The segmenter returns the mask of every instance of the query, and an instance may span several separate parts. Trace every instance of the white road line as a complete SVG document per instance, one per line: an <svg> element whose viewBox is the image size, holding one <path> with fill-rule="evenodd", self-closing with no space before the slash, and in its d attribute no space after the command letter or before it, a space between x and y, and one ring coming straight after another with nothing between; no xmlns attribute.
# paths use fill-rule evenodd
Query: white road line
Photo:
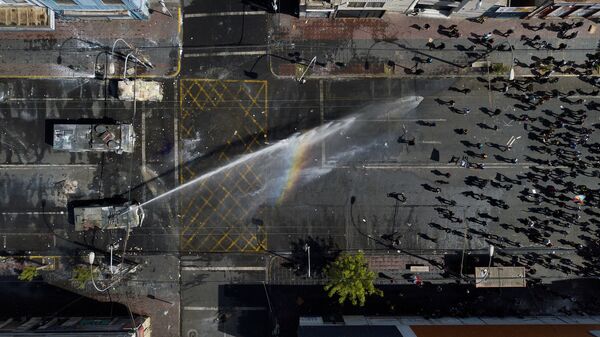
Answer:
<svg viewBox="0 0 600 337"><path fill-rule="evenodd" d="M267 269L264 267L219 267L215 266L199 267L183 266L181 269L185 271L264 271Z"/></svg>
<svg viewBox="0 0 600 337"><path fill-rule="evenodd" d="M419 143L426 144L440 144L443 142L439 141L422 141Z"/></svg>
<svg viewBox="0 0 600 337"><path fill-rule="evenodd" d="M71 101L75 100L75 98L60 98L62 97L55 98L43 97L39 98L23 97L16 97L12 98L9 98L8 101ZM77 98L78 101L80 99L78 98Z"/></svg>
<svg viewBox="0 0 600 337"><path fill-rule="evenodd" d="M0 212L0 214L5 215L63 215L67 213L63 211L57 211L53 212L49 211L44 212L38 211L23 211L21 212Z"/></svg>
<svg viewBox="0 0 600 337"><path fill-rule="evenodd" d="M427 122L445 122L448 120L446 119L382 119L362 119L358 118L354 121L361 122L420 122L418 121ZM330 120L326 121L324 122L330 122Z"/></svg>
<svg viewBox="0 0 600 337"><path fill-rule="evenodd" d="M92 168L96 168L98 165L90 164L0 164L0 169L37 169L46 167L49 168L59 167L70 168L70 167L77 168L85 167Z"/></svg>
<svg viewBox="0 0 600 337"><path fill-rule="evenodd" d="M230 311L228 310L235 311L262 311L266 310L266 307L241 307L243 306L237 307L219 307L197 306L185 306L184 305L183 310L190 311L217 311L221 310Z"/></svg>
<svg viewBox="0 0 600 337"><path fill-rule="evenodd" d="M209 17L230 16L235 16L256 15L264 15L268 13L265 11L230 11L232 12L228 12L206 13L189 13L184 15L184 18L190 18Z"/></svg>
<svg viewBox="0 0 600 337"><path fill-rule="evenodd" d="M347 165L331 165L330 161L323 167L329 169L350 169L354 168L359 169L459 169L480 171L477 169L469 169L461 167L457 165L446 164L432 165L403 165L399 164L391 165L360 165L358 164L353 166ZM533 163L507 164L495 163L484 163L487 170L488 169L513 169L518 167L527 168L534 166L538 168L548 168L553 169L557 168L562 169L566 169L569 167L563 166L551 166L537 165Z"/></svg>
<svg viewBox="0 0 600 337"><path fill-rule="evenodd" d="M254 51L238 51L224 52L202 53L194 53L184 54L184 57L200 57L221 56L241 56L262 55L266 55L268 51L264 50L258 50Z"/></svg>
<svg viewBox="0 0 600 337"><path fill-rule="evenodd" d="M18 236L23 235L32 235L44 237L49 237L51 234L47 232L46 233L42 233L36 232L35 233L29 232L3 232L2 235Z"/></svg>

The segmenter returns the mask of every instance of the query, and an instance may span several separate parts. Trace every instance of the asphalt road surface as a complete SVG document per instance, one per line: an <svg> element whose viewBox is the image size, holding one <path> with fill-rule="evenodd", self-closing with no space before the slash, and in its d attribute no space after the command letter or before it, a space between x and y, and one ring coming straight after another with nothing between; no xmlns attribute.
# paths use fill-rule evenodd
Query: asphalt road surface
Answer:
<svg viewBox="0 0 600 337"><path fill-rule="evenodd" d="M0 243L6 254L24 254L79 256L90 249L106 253L109 244L125 237L124 231L76 233L68 218L70 201L121 198L145 202L184 184L182 190L145 204L147 219L128 237L128 253L144 266L144 272L122 289L136 289L138 295L181 299L169 302L181 312L163 326L181 326L181 336L263 336L273 329L270 318L277 316L293 321L300 312L313 314L324 300L317 296L300 311L295 294L311 301L307 293L269 287L272 256L289 256L297 243L308 238L330 240L334 249L384 254L397 249L422 254L453 254L466 251L485 251L491 244L496 247L495 265L526 265L533 283L565 282L598 274L591 254L597 248L597 198L590 191L598 191L598 152L588 144L597 144L598 113L589 110L582 124L575 123L588 103L598 99L595 87L572 76L551 84L533 84L530 92L582 90L573 94L551 98L531 111L523 111L524 103L514 98L524 93L512 87L507 95L491 77L368 78L354 79L306 77L305 83L271 74L270 62L289 62L288 55L272 55L269 41L271 18L266 7L243 5L234 0L194 3L185 8L182 72L178 79L161 81L166 96L162 102L124 102L107 96L107 82L96 80L5 80L11 94L0 106ZM72 154L51 150L48 121L104 119L133 123L137 137L133 154ZM562 153L548 152L538 138L565 110L565 124L555 130ZM581 127L592 129L587 143L569 148ZM576 159L576 149L589 166L581 170L568 167ZM570 200L577 194L585 194L591 203L580 207ZM485 165L483 169L461 167L452 158ZM309 282L300 276L286 283L299 286ZM277 312L277 306L294 308L287 316ZM542 195L537 203L531 189ZM562 155L566 160L550 162ZM552 185L556 193L547 193Z"/></svg>

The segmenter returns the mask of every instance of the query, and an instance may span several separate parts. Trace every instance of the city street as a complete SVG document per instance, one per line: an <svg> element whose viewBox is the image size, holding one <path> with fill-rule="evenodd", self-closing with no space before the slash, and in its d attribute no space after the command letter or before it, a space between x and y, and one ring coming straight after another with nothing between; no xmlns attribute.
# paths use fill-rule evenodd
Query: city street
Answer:
<svg viewBox="0 0 600 337"><path fill-rule="evenodd" d="M525 45L520 34L535 35L520 26L511 38L513 53L486 47L479 36L495 24L460 23L461 40L409 27L414 24L451 25L444 20L391 16L384 21L344 20L345 29L325 30L332 22L303 20L270 13L266 6L229 0L187 3L183 9L183 48L177 77L164 76L159 80L164 96L161 102L124 101L112 97L116 81L93 78L53 79L4 79L0 84L0 237L3 255L58 256L80 265L91 250L107 262L110 244L118 244L118 256L125 245L125 259L141 267L104 296L90 287L76 292L103 300L127 302L135 312L152 316L154 333L160 336L266 336L279 330L281 336L294 336L299 316L341 313L376 315L526 315L585 314L598 309L592 288L597 287L600 210L600 123L595 32L569 43L574 48L556 52ZM424 278L425 286L414 285L404 266L395 270L374 270L387 296L369 301L363 311L337 305L323 296L321 274L307 278L304 242L313 244L313 262L326 260L317 252L362 251L371 258L412 258L434 267ZM69 152L52 150L53 125L64 121L87 123L106 121L134 124L135 144L133 153ZM73 204L98 200L140 202L146 216L140 228L74 231ZM488 265L524 267L527 288L504 292L474 288L475 267ZM513 66L514 80L507 71L493 73L472 68L474 59ZM435 34L435 43L444 42L447 49L430 51L424 44ZM481 54L473 58L454 44L474 45ZM555 46L562 42L553 31L538 33ZM516 20L498 20L498 30L513 26ZM64 264L60 270L68 274L73 266ZM490 246L495 247L495 256L487 258ZM375 40L391 42L372 48ZM429 293L438 292L438 302Z"/></svg>
<svg viewBox="0 0 600 337"><path fill-rule="evenodd" d="M273 200L270 194L249 218L258 219L266 227L267 247L278 252L288 250L291 242L300 237L332 237L340 249L385 249L370 238L390 234L401 236L402 247L408 249L454 250L459 249L484 249L490 244L527 253L531 250L555 250L560 246L548 249L542 240L530 241L526 231L518 231L513 224L521 222L533 211L534 203L520 199L524 190L536 187L527 180L508 189L504 181L550 168L542 162L552 157L533 153L530 148L536 144L528 135L523 122L510 119L521 114L516 108L505 109L513 103L503 95L487 90L487 84L474 79L464 80L403 80L317 81L293 88L282 89L283 85L271 85L279 88L276 101L270 101L268 132L278 130L270 139L281 135L286 125L294 125L288 134L351 116L358 116L348 133L332 136L317 144L304 154L304 162L318 162L319 176L301 181L281 199ZM485 170L466 169L448 161L453 157L474 157L476 143L485 144L481 152L488 154L487 160L471 159L485 164ZM243 165L242 173L263 181L279 179L277 171L263 172L264 163L257 157ZM232 218L221 217L209 228L219 231L218 221L239 219L238 214L228 211L246 197L241 192L224 194L218 205ZM582 234L576 226L568 231L549 231L544 237L556 242L560 239L577 242ZM209 133L196 129L202 140L214 135L233 135L238 126L230 122L221 128L212 124ZM402 105L393 106L394 99L408 96L424 96L424 100L416 110L402 111ZM437 209L451 201L455 203L452 208L464 222L447 222ZM466 116L452 111L436 102L436 98L445 101L454 100L457 107L468 107L474 111ZM389 109L389 115L381 119L361 119L361 115L373 110ZM244 186L254 199L274 192L261 190L264 185ZM575 185L595 186L596 178L582 175L572 179ZM200 246L196 249L220 251L235 250L240 247L227 245L215 246ZM387 195L399 191L407 196L407 201L400 205ZM512 137L518 137L510 151L501 151L492 145L505 145ZM473 89L469 95L441 89L451 86ZM563 79L553 88L573 87L575 79ZM558 110L561 103L551 101L540 109ZM491 118L485 111L493 111L503 106L505 113ZM414 146L401 141L406 129L407 138L414 138ZM211 147L205 142L205 152L213 153L222 142ZM204 242L198 237L216 235L208 232L199 232L193 239ZM573 247L563 245L563 254L575 254ZM456 134L459 127L472 130L466 135ZM500 221L482 220L480 214L486 214ZM354 196L356 200L352 219L350 199ZM543 118L545 114L541 112L528 115L533 118ZM301 95L303 104L289 107ZM236 175L239 168L232 167L228 179ZM588 119L583 126L588 128L597 121ZM500 200L508 206L498 207L492 200ZM438 193L427 190L427 186L442 189ZM450 179L441 178L441 173L451 173ZM216 199L214 188L206 193ZM249 219L250 223L241 227L249 230L253 222ZM234 242L229 232L227 242ZM490 199L477 197L481 193ZM473 238L464 241L467 234ZM568 170L563 164L559 169Z"/></svg>
<svg viewBox="0 0 600 337"><path fill-rule="evenodd" d="M197 179L200 189L188 188L191 194L183 196L181 250L197 255L206 252L250 253L264 250L286 256L304 239L332 240L334 248L351 251L361 249L373 254L395 254L396 250L413 254L445 256L450 260L465 254L486 252L490 245L497 247L493 265L525 265L528 271L528 282L552 284L595 274L593 263L579 245L594 247L595 236L585 222L596 228L593 207L583 206L578 220L556 221L543 207L556 208L549 198L537 205L530 192L549 184L561 184L564 178L554 177L545 184L540 180L552 170L572 171L566 164L546 162L557 157L542 150L532 131L547 124L564 105L575 111L596 98L595 87L573 77L562 78L555 83L533 84L527 92L581 90L565 98L549 99L532 111L524 111L522 103L499 90L504 85L489 74L453 78L443 66L423 64L424 79L417 76L353 79L350 71L337 77L318 65L308 70L304 85L277 72L281 65L294 64L292 52L272 41L269 65L264 64L263 47L258 40L184 58L184 79L180 82L182 121L186 130L181 136L182 184ZM305 66L313 55L319 56L335 49L338 55L364 55L368 41L355 41L358 51L348 50L334 40L324 48L320 41L305 41L303 45L310 49L296 48ZM597 176L591 171L568 178L572 185L598 189ZM300 286L314 283L304 277L279 272L273 282ZM560 310L586 310L566 303L559 299L546 305L542 315ZM215 285L208 282L182 290L182 298L205 293ZM517 51L518 60L548 56L547 52L526 49ZM388 62L390 51L383 48L372 53L372 64ZM349 128L319 138L324 130L352 118ZM498 315L507 303L492 302L479 314ZM465 168L450 160L456 157L484 165L485 169ZM529 296L521 301L524 313L541 304ZM423 96L423 101L414 109L400 99ZM289 294L279 297L286 310L298 300ZM599 119L591 113L581 126L594 129ZM407 197L402 203L392 197L400 192ZM290 143L277 150L269 149L282 141ZM263 280L259 277L245 282L256 284ZM577 191L565 193L565 198L573 198ZM524 114L538 122L521 120ZM584 295L571 295L586 303ZM320 306L322 298L307 306ZM525 75L528 70L519 68L516 72ZM574 106L566 102L586 100ZM521 90L511 89L509 93L519 94ZM502 151L510 141L511 150ZM223 279L217 282L225 284L233 282ZM556 290L567 292L568 286ZM310 296L298 288L303 297ZM400 54L406 60L413 56ZM467 135L458 133L468 128ZM577 63L584 54L578 53Z"/></svg>
<svg viewBox="0 0 600 337"><path fill-rule="evenodd" d="M269 305L264 285L266 270L265 256L256 254L202 254L192 257L182 257L181 263L182 323L182 335L210 336L219 334L220 331L232 335L254 336L259 337L268 333Z"/></svg>
<svg viewBox="0 0 600 337"><path fill-rule="evenodd" d="M174 132L176 106L174 102L173 81L163 81L165 98L164 102L122 102L105 95L105 83L93 80L18 80L4 81L4 91L10 94L2 105L0 141L2 145L1 183L2 195L0 203L2 226L0 233L4 252L9 255L58 256L81 263L87 251L95 250L98 256L108 257L108 247L112 244L127 241L127 259L133 255L146 255L138 263L146 264L143 275L154 269L155 273L143 280L144 287L134 280L113 294L113 300L133 289L144 297L149 293L161 298L178 298L178 288L164 287L161 272L166 272L177 282L178 262L156 272L154 253L178 255L178 230L175 209L170 200L156 206L146 217L142 227L135 229L127 239L123 231L96 230L81 232L74 231L73 201L118 200L128 199L142 201L162 192L174 185L177 177L174 165L177 148ZM133 123L136 134L135 153L71 153L52 150L53 123L99 120ZM99 296L94 289L85 294L94 297ZM74 267L64 264L68 273ZM139 308L135 303L129 303L132 307ZM178 309L173 318L178 319ZM162 317L172 320L172 315Z"/></svg>

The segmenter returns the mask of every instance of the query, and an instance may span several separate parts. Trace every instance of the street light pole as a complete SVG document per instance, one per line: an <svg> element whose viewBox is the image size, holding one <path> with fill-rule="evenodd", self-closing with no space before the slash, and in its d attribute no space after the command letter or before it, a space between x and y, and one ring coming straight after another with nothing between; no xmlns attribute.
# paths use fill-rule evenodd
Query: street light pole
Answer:
<svg viewBox="0 0 600 337"><path fill-rule="evenodd" d="M161 5L161 9L162 13L172 18L173 16L173 15L169 10L166 5L164 0L159 0L159 4Z"/></svg>
<svg viewBox="0 0 600 337"><path fill-rule="evenodd" d="M267 301L268 303L270 315L273 316L274 320L274 324L273 328L272 335L275 336L279 335L279 325L278 321L273 312L269 294L266 286L266 282L264 281L262 281L262 282L266 296Z"/></svg>
<svg viewBox="0 0 600 337"><path fill-rule="evenodd" d="M490 245L489 250L489 257L488 270L491 266L491 264L495 249L496 248L492 245Z"/></svg>
<svg viewBox="0 0 600 337"><path fill-rule="evenodd" d="M317 56L314 56L309 63L307 67L300 77L296 80L301 83L306 83L306 79L304 78L307 73L310 69L316 62L317 58Z"/></svg>
<svg viewBox="0 0 600 337"><path fill-rule="evenodd" d="M509 73L509 81L513 81L515 77L514 66L515 60L514 51L514 47L509 41L507 36L506 41L506 42L509 46L511 50L511 65Z"/></svg>
<svg viewBox="0 0 600 337"><path fill-rule="evenodd" d="M132 56L133 52L131 52L126 56L124 64L123 78L126 82L128 80L127 77L127 65L129 57Z"/></svg>
<svg viewBox="0 0 600 337"><path fill-rule="evenodd" d="M277 27L280 27L281 17L280 0L272 0L272 6L274 10L274 11L277 15Z"/></svg>
<svg viewBox="0 0 600 337"><path fill-rule="evenodd" d="M485 281L489 277L490 273L490 270L493 257L495 251L495 247L492 245L490 245L489 248L489 258L488 265L487 269L483 269L481 273L481 278L480 280L475 282L475 284L478 284Z"/></svg>
<svg viewBox="0 0 600 337"><path fill-rule="evenodd" d="M118 249L118 244L116 243L111 243L108 248L109 248L110 256L110 264L109 269L111 274L115 274L115 272L119 270L119 264L116 266L113 265L113 252Z"/></svg>
<svg viewBox="0 0 600 337"><path fill-rule="evenodd" d="M118 42L122 42L131 50L133 50L133 47L123 39L121 38L119 38L114 41L111 51L111 61L109 65L109 71L108 71L111 75L115 73L115 63L113 59L115 54L115 48Z"/></svg>
<svg viewBox="0 0 600 337"><path fill-rule="evenodd" d="M96 284L93 278L93 265L95 257L95 253L94 252L90 252L88 256L88 261L90 264L90 278L93 286L97 291L102 292L106 291L112 287L120 281L121 281L122 277L117 279L106 287L102 289L99 288Z"/></svg>
<svg viewBox="0 0 600 337"><path fill-rule="evenodd" d="M143 65L147 69L151 69L155 67L139 50L139 49L134 47L129 43L122 38L118 38L113 44L111 51L111 62L109 65L109 74L115 74L115 67L114 60L112 59L115 55L115 48L118 42L122 42L129 48L131 52L127 56L125 62L127 62L127 59L130 55L134 60L134 61ZM139 54L137 56L133 54Z"/></svg>
<svg viewBox="0 0 600 337"><path fill-rule="evenodd" d="M308 257L308 278L311 278L311 267L310 250L310 245L306 244L304 245L304 249L307 253Z"/></svg>

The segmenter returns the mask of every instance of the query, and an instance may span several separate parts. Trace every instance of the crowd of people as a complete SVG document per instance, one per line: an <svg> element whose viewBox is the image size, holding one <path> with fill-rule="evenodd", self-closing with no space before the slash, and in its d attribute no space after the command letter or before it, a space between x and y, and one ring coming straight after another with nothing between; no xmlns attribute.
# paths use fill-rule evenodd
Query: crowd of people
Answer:
<svg viewBox="0 0 600 337"><path fill-rule="evenodd" d="M516 66L530 71L532 76L516 78L498 77L481 80L488 89L514 101L514 109L481 107L477 109L489 117L490 123L478 123L480 128L489 132L497 132L496 117L500 116L522 124L525 132L523 136L528 138L527 153L513 151L514 137L506 145L483 141L483 136L474 143L473 136L465 126L454 130L465 148L464 155L452 156L448 162L468 170L490 170L485 165L493 160L516 165L521 163L526 172L520 172L511 177L498 171L493 179L483 178L475 171L464 179L464 197L487 202L498 216L485 213L464 219L453 209L457 204L455 196L444 194L445 185L450 185L451 172L432 171L436 177L433 185L423 184L424 190L437 194L436 198L441 204L435 209L441 219L449 222L448 226L435 222L429 223L432 228L469 239L477 237L499 248L497 264L525 266L530 282L541 282L536 276L537 270L541 267L583 277L596 276L600 268L600 228L600 139L597 135L600 103L592 99L600 92L600 79L594 76L600 63L600 52L586 54L586 61L580 62L550 56L543 58L532 56L530 60L514 60ZM577 36L575 29L581 26L581 22L560 22L535 26L524 24L525 28L535 32L545 29L556 33L556 38L568 40ZM506 37L515 32L511 30L504 32L497 31L481 34L472 34L473 46L463 48L466 53L482 46L488 50L499 50L494 35ZM561 50L568 48L567 43L562 42L556 46L542 39L538 33L532 36L525 34L519 40L524 46L536 49ZM556 89L560 74L575 75L588 90L580 88L563 91ZM477 110L472 107L457 107L454 100L445 101L439 98L435 101L453 114L468 116ZM455 24L449 27L439 26L438 33L450 38L457 38L462 35ZM491 189L520 190L516 201L497 196L504 193L489 193ZM538 247L544 249L514 255L504 252L502 248L515 248ZM512 207L524 210L515 223L510 216L503 220L502 213ZM466 234L451 227L452 223L461 224L465 221L480 225L485 229L468 226ZM525 240L515 240L500 234L498 230L487 230L494 227L512 231ZM576 262L567 255L556 254L559 248L577 254L581 259ZM469 95L472 89L450 87L451 91ZM419 233L423 239L438 241L429 234Z"/></svg>

